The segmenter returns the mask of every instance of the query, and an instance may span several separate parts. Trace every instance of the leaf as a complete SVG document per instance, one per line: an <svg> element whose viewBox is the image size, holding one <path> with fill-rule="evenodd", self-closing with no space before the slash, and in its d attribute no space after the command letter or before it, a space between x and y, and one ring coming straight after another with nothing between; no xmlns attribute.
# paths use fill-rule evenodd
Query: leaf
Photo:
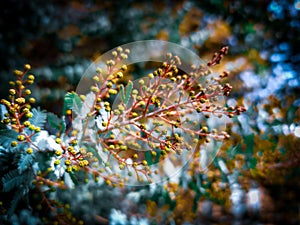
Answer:
<svg viewBox="0 0 300 225"><path fill-rule="evenodd" d="M247 160L247 164L248 168L253 169L255 169L257 164L257 159L252 157L250 159L250 156Z"/></svg>
<svg viewBox="0 0 300 225"><path fill-rule="evenodd" d="M87 149L89 152L93 153L94 157L95 155L96 157L100 163L101 162L104 160L100 157L100 156L97 150L90 146L88 146Z"/></svg>
<svg viewBox="0 0 300 225"><path fill-rule="evenodd" d="M13 170L12 170L5 174L2 179L3 186L3 190L4 192L8 192L14 188L19 186L26 181L26 174L20 174L17 169Z"/></svg>
<svg viewBox="0 0 300 225"><path fill-rule="evenodd" d="M0 131L0 145L2 145L2 146L7 148L11 146L10 145L12 141L16 141L18 134L15 130L3 129L1 130Z"/></svg>
<svg viewBox="0 0 300 225"><path fill-rule="evenodd" d="M7 110L5 106L1 104L0 105L0 120L3 120L5 118L4 114L7 113Z"/></svg>
<svg viewBox="0 0 300 225"><path fill-rule="evenodd" d="M33 108L32 111L33 116L29 120L30 123L35 126L38 127L42 128L44 125L46 121L47 117L46 111L38 109Z"/></svg>
<svg viewBox="0 0 300 225"><path fill-rule="evenodd" d="M55 130L60 130L62 126L62 120L56 115L52 113L47 113L47 120L49 124L51 127L52 128L57 129Z"/></svg>
<svg viewBox="0 0 300 225"><path fill-rule="evenodd" d="M74 92L70 92L65 95L64 102L63 111L63 115L65 115L67 110L70 109L76 113L79 114L82 106L82 101L78 95Z"/></svg>
<svg viewBox="0 0 300 225"><path fill-rule="evenodd" d="M35 157L35 154L30 154L24 153L26 154L22 154L20 159L18 163L18 169L19 173L21 173L25 171L25 170L31 166L34 161Z"/></svg>
<svg viewBox="0 0 300 225"><path fill-rule="evenodd" d="M144 154L146 160L149 166L154 164L158 163L160 156L158 153L154 158L152 155L150 151L146 151Z"/></svg>
<svg viewBox="0 0 300 225"><path fill-rule="evenodd" d="M27 194L28 190L29 189L19 188L17 192L14 193L14 196L11 202L11 204L9 209L7 213L10 218L13 214L19 202L24 195Z"/></svg>
<svg viewBox="0 0 300 225"><path fill-rule="evenodd" d="M255 136L253 132L252 134L250 134L246 136L244 136L244 142L246 146L245 154L246 153L253 153L254 145L254 138Z"/></svg>
<svg viewBox="0 0 300 225"><path fill-rule="evenodd" d="M121 98L125 105L128 103L131 93L133 86L133 85L132 81L129 81L127 86L126 87L124 91L124 86L122 85L120 85L120 92Z"/></svg>
<svg viewBox="0 0 300 225"><path fill-rule="evenodd" d="M0 146L0 162L1 168L0 166L0 171L4 171L8 170L11 166L11 163L14 159L15 154L11 153L13 152L8 152L7 149L3 148L4 147Z"/></svg>
<svg viewBox="0 0 300 225"><path fill-rule="evenodd" d="M125 102L125 95L124 91L124 87L121 83L120 88L120 93L122 101Z"/></svg>
<svg viewBox="0 0 300 225"><path fill-rule="evenodd" d="M74 184L74 185L78 185L78 180L73 173L69 173L69 175L71 179Z"/></svg>

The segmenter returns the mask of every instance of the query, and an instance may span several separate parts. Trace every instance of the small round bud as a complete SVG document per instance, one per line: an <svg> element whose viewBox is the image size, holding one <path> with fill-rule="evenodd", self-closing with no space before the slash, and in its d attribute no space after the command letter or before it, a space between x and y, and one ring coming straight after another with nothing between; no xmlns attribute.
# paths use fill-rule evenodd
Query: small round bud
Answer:
<svg viewBox="0 0 300 225"><path fill-rule="evenodd" d="M23 74L23 72L19 70L14 70L14 74L18 76L22 76Z"/></svg>
<svg viewBox="0 0 300 225"><path fill-rule="evenodd" d="M21 141L25 140L25 136L23 135L18 135L17 138L20 142Z"/></svg>
<svg viewBox="0 0 300 225"><path fill-rule="evenodd" d="M71 114L72 116L72 110L71 109L67 109L66 111L66 115L70 116Z"/></svg>
<svg viewBox="0 0 300 225"><path fill-rule="evenodd" d="M98 67L96 70L96 71L98 74L102 73L102 69Z"/></svg>
<svg viewBox="0 0 300 225"><path fill-rule="evenodd" d="M30 70L31 69L31 65L29 64L25 64L24 67L25 70Z"/></svg>
<svg viewBox="0 0 300 225"><path fill-rule="evenodd" d="M99 82L99 77L95 75L93 78L93 79L95 82Z"/></svg>
<svg viewBox="0 0 300 225"><path fill-rule="evenodd" d="M27 89L23 92L27 95L30 95L31 94L31 90Z"/></svg>
<svg viewBox="0 0 300 225"><path fill-rule="evenodd" d="M32 148L28 148L26 151L27 154L32 154L33 150Z"/></svg>
<svg viewBox="0 0 300 225"><path fill-rule="evenodd" d="M60 150L56 150L55 153L55 155L59 156L62 155L62 151Z"/></svg>
<svg viewBox="0 0 300 225"><path fill-rule="evenodd" d="M113 51L112 54L114 57L117 57L118 54L117 51Z"/></svg>
<svg viewBox="0 0 300 225"><path fill-rule="evenodd" d="M117 78L123 78L123 73L120 71L116 74Z"/></svg>
<svg viewBox="0 0 300 225"><path fill-rule="evenodd" d="M33 81L35 79L34 75L30 74L31 75L28 75L27 79L31 81Z"/></svg>
<svg viewBox="0 0 300 225"><path fill-rule="evenodd" d="M108 82L106 85L107 88L111 88L113 85L113 83L112 82Z"/></svg>
<svg viewBox="0 0 300 225"><path fill-rule="evenodd" d="M16 141L12 141L11 144L12 147L16 147L18 144L18 142Z"/></svg>
<svg viewBox="0 0 300 225"><path fill-rule="evenodd" d="M58 145L59 144L61 143L61 139L60 138L56 138L55 141Z"/></svg>
<svg viewBox="0 0 300 225"><path fill-rule="evenodd" d="M9 92L10 95L15 95L16 93L15 89L10 89Z"/></svg>
<svg viewBox="0 0 300 225"><path fill-rule="evenodd" d="M66 160L65 163L65 165L68 165L66 166L71 165L71 161L70 160Z"/></svg>
<svg viewBox="0 0 300 225"><path fill-rule="evenodd" d="M148 74L148 76L151 80L154 76L153 73L149 73L151 74Z"/></svg>
<svg viewBox="0 0 300 225"><path fill-rule="evenodd" d="M127 69L127 67L124 63L124 65L122 65L121 69L124 71L128 70Z"/></svg>
<svg viewBox="0 0 300 225"><path fill-rule="evenodd" d="M145 106L146 105L145 101L141 101L139 102L140 106Z"/></svg>
<svg viewBox="0 0 300 225"><path fill-rule="evenodd" d="M29 103L34 104L36 102L35 98L29 98Z"/></svg>

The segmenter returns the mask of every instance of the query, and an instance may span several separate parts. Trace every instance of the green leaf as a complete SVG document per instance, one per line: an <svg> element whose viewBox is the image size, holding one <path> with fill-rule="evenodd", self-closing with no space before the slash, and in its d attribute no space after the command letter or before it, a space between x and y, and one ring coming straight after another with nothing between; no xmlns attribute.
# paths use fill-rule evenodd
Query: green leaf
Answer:
<svg viewBox="0 0 300 225"><path fill-rule="evenodd" d="M257 159L252 157L249 157L247 160L247 164L248 168L253 169L255 169L257 164Z"/></svg>
<svg viewBox="0 0 300 225"><path fill-rule="evenodd" d="M8 112L7 111L6 107L2 104L0 104L0 120L3 120L5 118L4 114Z"/></svg>
<svg viewBox="0 0 300 225"><path fill-rule="evenodd" d="M70 109L74 112L78 114L79 114L82 106L82 101L79 96L74 92L70 92L72 93L68 93L65 95L64 102L63 111L63 115L65 115L67 110Z"/></svg>
<svg viewBox="0 0 300 225"><path fill-rule="evenodd" d="M24 188L19 188L17 192L14 193L14 196L11 202L10 207L7 213L10 218L13 214L18 204L22 197L26 194L26 190L22 189Z"/></svg>
<svg viewBox="0 0 300 225"><path fill-rule="evenodd" d="M10 145L12 141L16 141L18 134L15 130L6 129L2 129L1 131L0 129L0 145L2 145L2 146L7 148L11 146Z"/></svg>
<svg viewBox="0 0 300 225"><path fill-rule="evenodd" d="M130 98L131 93L133 88L133 84L132 81L129 81L125 89L125 91L123 85L120 85L120 92L121 98L125 105L127 104Z"/></svg>
<svg viewBox="0 0 300 225"><path fill-rule="evenodd" d="M35 154L30 154L24 153L26 154L22 154L20 159L18 163L18 169L19 173L21 173L31 166L34 161L35 157Z"/></svg>
<svg viewBox="0 0 300 225"><path fill-rule="evenodd" d="M125 96L124 87L121 83L120 88L120 93L121 99L124 103L125 101Z"/></svg>
<svg viewBox="0 0 300 225"><path fill-rule="evenodd" d="M144 154L146 160L149 166L154 164L158 163L160 156L158 153L154 158L152 155L150 151L146 151Z"/></svg>
<svg viewBox="0 0 300 225"><path fill-rule="evenodd" d="M93 154L95 157L96 155L96 159L97 158L99 162L102 162L103 160L100 156L97 150L94 148L90 146L87 146L87 150Z"/></svg>
<svg viewBox="0 0 300 225"><path fill-rule="evenodd" d="M46 121L47 117L46 111L38 109L33 108L32 111L33 116L29 120L30 123L35 126L38 127L42 128L44 125Z"/></svg>
<svg viewBox="0 0 300 225"><path fill-rule="evenodd" d="M71 179L74 184L74 185L78 185L78 180L73 173L69 173L69 175Z"/></svg>
<svg viewBox="0 0 300 225"><path fill-rule="evenodd" d="M61 130L62 126L62 120L56 115L52 113L47 113L47 120L50 126L55 129L57 130Z"/></svg>
<svg viewBox="0 0 300 225"><path fill-rule="evenodd" d="M250 134L244 137L244 143L245 143L247 147L245 153L253 153L254 145L254 136L255 136L253 132L252 134Z"/></svg>
<svg viewBox="0 0 300 225"><path fill-rule="evenodd" d="M26 181L26 174L20 174L17 169L13 170L12 170L5 174L2 179L3 187L3 191L6 192L10 191L11 190L16 187L18 187L23 183Z"/></svg>

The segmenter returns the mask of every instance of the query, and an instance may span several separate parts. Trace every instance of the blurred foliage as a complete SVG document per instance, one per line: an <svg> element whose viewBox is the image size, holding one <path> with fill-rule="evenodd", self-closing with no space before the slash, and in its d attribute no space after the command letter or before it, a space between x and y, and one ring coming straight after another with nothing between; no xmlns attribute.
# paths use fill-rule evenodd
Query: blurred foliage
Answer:
<svg viewBox="0 0 300 225"><path fill-rule="evenodd" d="M137 204L145 208L149 217L156 223L182 224L183 220L192 223L202 224L203 222L224 224L239 216L232 211L233 202L230 196L235 188L249 192L253 187L260 190L260 205L258 213L248 205L248 213L241 213L245 222L249 221L278 224L299 224L299 172L300 158L299 149L300 123L299 68L300 55L298 50L300 31L300 1L271 1L267 0L241 1L221 1L217 0L195 1L88 1L23 1L11 0L0 2L0 27L1 89L1 97L6 97L6 86L11 71L28 62L34 66L38 83L33 92L37 100L37 104L50 111L60 114L64 95L66 91L75 89L80 77L92 60L106 51L121 44L137 40L160 39L171 41L193 50L206 60L210 59L210 53L224 45L230 45L230 55L224 61L219 70L229 70L231 74L229 79L233 86L233 91L228 101L228 105L244 103L248 110L247 115L239 117L227 127L232 139L224 143L215 161L206 175L193 170L193 164L186 171L188 179L181 179L179 185L170 183L144 198L142 193ZM130 207L121 209L116 205L108 207L122 210L125 214L130 215ZM78 209L74 209L75 215L83 212ZM107 211L103 216L108 217ZM226 162L226 167L221 162ZM241 202L240 206L247 203Z"/></svg>

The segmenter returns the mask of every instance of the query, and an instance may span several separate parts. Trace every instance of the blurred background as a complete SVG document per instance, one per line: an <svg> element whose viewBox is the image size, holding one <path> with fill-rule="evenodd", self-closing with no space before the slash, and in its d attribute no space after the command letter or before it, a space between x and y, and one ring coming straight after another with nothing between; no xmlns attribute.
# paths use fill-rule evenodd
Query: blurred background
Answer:
<svg viewBox="0 0 300 225"><path fill-rule="evenodd" d="M0 54L1 98L7 96L8 82L12 77L13 69L22 69L24 63L31 63L37 82L31 91L37 100L36 105L60 115L64 96L67 91L75 90L82 75L92 61L103 53L119 45L138 40L159 39L176 43L192 50L205 60L209 60L213 53L225 45L229 46L229 54L218 68L231 71L230 81L234 89L227 103L234 105L238 103L244 104L248 110L246 114L236 118L229 124L231 139L223 145L209 174L190 173L189 179L168 186L159 191L150 191L144 195L140 193L136 204L141 206L140 210L122 206L112 200L105 200L97 213L114 221L129 221L132 216L142 212L148 223L155 224L226 224L234 221L238 224L300 224L300 181L299 177L300 171L300 51L300 0L245 0L235 1L207 0L197 1L187 0L177 1L165 0L143 1L127 0L123 1L71 0L26 1L22 0L0 1ZM107 194L103 193L97 195L100 202ZM111 199L117 198L121 194L111 193ZM86 203L86 208L93 207L93 202ZM162 216L160 212L171 212ZM79 207L78 212L86 210ZM172 197L171 193L175 193L177 197ZM187 205L192 202L192 206Z"/></svg>

